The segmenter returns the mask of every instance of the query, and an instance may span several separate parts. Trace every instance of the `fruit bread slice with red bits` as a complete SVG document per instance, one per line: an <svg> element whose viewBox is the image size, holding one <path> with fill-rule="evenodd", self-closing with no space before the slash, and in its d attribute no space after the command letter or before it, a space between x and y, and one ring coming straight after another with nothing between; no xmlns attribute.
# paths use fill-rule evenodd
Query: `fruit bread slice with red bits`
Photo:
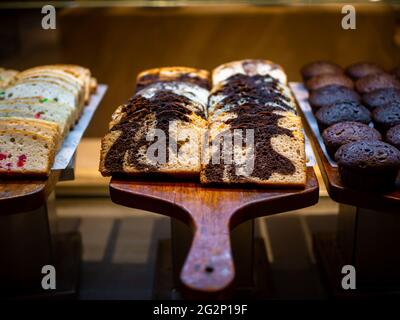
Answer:
<svg viewBox="0 0 400 320"><path fill-rule="evenodd" d="M48 138L53 142L51 146L58 150L61 144L61 141L58 124L48 121L36 119L21 118L15 117L0 117L0 131L13 130L26 131L30 132L37 133Z"/></svg>
<svg viewBox="0 0 400 320"><path fill-rule="evenodd" d="M54 143L49 137L33 132L12 129L10 130L4 130L0 131L0 175L13 176L20 175L47 176L49 173L54 159L55 153Z"/></svg>

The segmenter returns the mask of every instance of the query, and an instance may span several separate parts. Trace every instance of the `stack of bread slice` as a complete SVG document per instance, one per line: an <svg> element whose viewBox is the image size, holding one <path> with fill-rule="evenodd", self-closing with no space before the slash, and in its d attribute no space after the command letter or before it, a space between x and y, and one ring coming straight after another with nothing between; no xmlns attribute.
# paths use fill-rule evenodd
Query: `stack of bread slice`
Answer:
<svg viewBox="0 0 400 320"><path fill-rule="evenodd" d="M286 75L281 67L267 60L244 60L228 63L217 67L213 72L213 87L209 100L208 118L209 126L209 147L200 176L200 182L207 184L221 183L232 184L253 184L269 186L304 186L306 181L304 137L300 117L296 115L296 107L291 93L286 84ZM231 152L223 152L227 142Z"/></svg>
<svg viewBox="0 0 400 320"><path fill-rule="evenodd" d="M55 155L69 131L79 119L85 104L89 101L90 93L95 90L96 82L91 76L90 70L76 65L48 65L36 67L15 73L6 86L2 88L2 94L0 98L0 175L48 175L54 160Z"/></svg>
<svg viewBox="0 0 400 320"><path fill-rule="evenodd" d="M207 127L207 116L208 84L204 85L208 78L208 71L189 68L166 67L164 68L148 70L139 74L137 81L137 92L127 103L117 108L113 115L109 127L109 132L102 140L100 168L101 173L106 176L120 174L136 175L149 174L163 174L182 177L198 176L201 168L201 142Z"/></svg>

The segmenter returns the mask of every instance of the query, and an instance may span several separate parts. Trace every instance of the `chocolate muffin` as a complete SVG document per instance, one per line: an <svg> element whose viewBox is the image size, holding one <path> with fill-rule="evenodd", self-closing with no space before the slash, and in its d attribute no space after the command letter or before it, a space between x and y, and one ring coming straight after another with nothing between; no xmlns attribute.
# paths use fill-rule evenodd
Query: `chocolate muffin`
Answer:
<svg viewBox="0 0 400 320"><path fill-rule="evenodd" d="M385 191L394 188L397 174L400 167L400 151L391 145L387 143L379 141L358 141L346 144L339 148L335 155L335 158L338 164L339 171L343 184L356 189L368 190Z"/></svg>
<svg viewBox="0 0 400 320"><path fill-rule="evenodd" d="M344 102L360 102L360 96L355 91L343 86L335 85L329 85L316 90L310 93L309 102L312 107L315 111L322 107L331 105L335 103Z"/></svg>
<svg viewBox="0 0 400 320"><path fill-rule="evenodd" d="M394 126L400 124L400 102L392 102L380 107L374 109L372 113L372 117L375 127L382 132L384 132Z"/></svg>
<svg viewBox="0 0 400 320"><path fill-rule="evenodd" d="M364 94L362 97L363 102L365 106L366 106L370 109L376 109L374 108L380 107L392 102L399 102L400 104L400 89L392 88L382 88L384 89L380 89Z"/></svg>
<svg viewBox="0 0 400 320"><path fill-rule="evenodd" d="M350 77L355 80L357 80L366 76L374 74L382 73L386 72L383 69L376 64L367 62L360 62L351 65L346 68L345 73Z"/></svg>
<svg viewBox="0 0 400 320"><path fill-rule="evenodd" d="M392 75L385 73L378 74L373 74L362 78L356 81L355 85L357 90L361 93L366 93L374 91L379 89L386 88L395 88L400 89L400 82Z"/></svg>
<svg viewBox="0 0 400 320"><path fill-rule="evenodd" d="M399 81L400 79L400 66L399 66L395 68L391 71L391 74L395 76Z"/></svg>
<svg viewBox="0 0 400 320"><path fill-rule="evenodd" d="M371 121L370 111L358 102L342 102L327 106L323 107L318 110L315 115L320 128L322 130L336 123L348 121L359 122L367 124Z"/></svg>
<svg viewBox="0 0 400 320"><path fill-rule="evenodd" d="M382 140L382 136L376 129L372 128L367 125L362 123L348 121L344 122L337 123L331 126L324 130L322 135L325 146L329 155L334 159L335 152L343 145L351 142L360 141L378 141Z"/></svg>
<svg viewBox="0 0 400 320"><path fill-rule="evenodd" d="M388 130L386 134L386 141L394 146L398 149L400 150L400 125L396 125Z"/></svg>
<svg viewBox="0 0 400 320"><path fill-rule="evenodd" d="M354 89L354 85L352 80L346 76L342 74L326 74L322 75L316 76L310 79L306 82L306 87L310 90L317 90L317 89L331 85L337 85L346 87L350 89Z"/></svg>
<svg viewBox="0 0 400 320"><path fill-rule="evenodd" d="M341 67L331 62L325 61L317 61L308 64L304 66L301 70L301 74L303 78L305 81L310 79L313 77L325 74L339 74L343 73L343 71Z"/></svg>

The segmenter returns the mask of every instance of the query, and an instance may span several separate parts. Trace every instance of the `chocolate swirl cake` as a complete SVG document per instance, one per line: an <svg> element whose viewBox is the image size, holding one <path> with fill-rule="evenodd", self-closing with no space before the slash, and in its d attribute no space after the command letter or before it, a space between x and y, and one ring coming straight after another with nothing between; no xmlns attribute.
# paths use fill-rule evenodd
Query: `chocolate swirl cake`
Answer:
<svg viewBox="0 0 400 320"><path fill-rule="evenodd" d="M159 82L163 83L171 81L177 81L190 84L194 84L199 86L207 90L210 90L209 72L205 70L185 67L166 67L162 68L157 68L146 70L142 72L137 76L136 83L136 92L151 84Z"/></svg>
<svg viewBox="0 0 400 320"><path fill-rule="evenodd" d="M214 85L209 100L209 149L200 176L201 182L209 184L253 184L279 186L304 186L306 178L305 171L304 137L301 130L301 120L297 115L292 95L284 83L286 77L277 77L265 72L257 73L253 70L283 70L275 65L261 67L259 60L254 61L254 67L250 67L251 61L246 59L247 66L251 73L246 74L239 68L236 74L229 68L231 75L226 78L226 65L216 68L213 73ZM233 143L232 153L223 152L227 142ZM235 144L236 138L243 143ZM235 65L241 65L237 61Z"/></svg>
<svg viewBox="0 0 400 320"><path fill-rule="evenodd" d="M222 65L213 71L214 86L211 95L209 90L208 75L205 71L179 67L154 69L143 72L138 76L136 93L127 103L117 108L112 116L108 133L102 140L100 171L104 176L121 174L128 175L168 174L177 177L188 176L200 178L201 183L224 183L229 184L246 183L277 186L304 186L306 181L304 140L300 119L297 115L293 98L289 89L285 84L286 76L280 66L263 60L245 60ZM166 146L163 151L158 142Z"/></svg>
<svg viewBox="0 0 400 320"><path fill-rule="evenodd" d="M145 86L139 91L125 104L117 108L112 117L108 134L102 140L100 171L104 176L116 174L141 175L150 173L161 174L168 174L176 176L199 176L201 159L201 145L207 126L207 106L208 90L192 81L197 75L194 70L190 68L190 74L186 75L182 72L183 68L174 73L177 68L163 68L158 71L161 75L169 74L169 78L165 81L158 80ZM205 76L203 71L198 71L199 78Z"/></svg>

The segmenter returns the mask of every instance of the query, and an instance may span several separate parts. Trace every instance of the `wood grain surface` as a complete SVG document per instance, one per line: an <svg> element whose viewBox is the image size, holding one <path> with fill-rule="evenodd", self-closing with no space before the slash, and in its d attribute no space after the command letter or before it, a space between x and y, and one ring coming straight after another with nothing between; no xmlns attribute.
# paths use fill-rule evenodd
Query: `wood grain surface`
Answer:
<svg viewBox="0 0 400 320"><path fill-rule="evenodd" d="M34 210L43 205L54 188L59 178L60 172L52 172L47 179L37 180L18 180L0 179L0 215L15 214Z"/></svg>
<svg viewBox="0 0 400 320"><path fill-rule="evenodd" d="M338 170L338 168L331 166L322 149L314 132L300 108L299 109L302 116L303 122L307 135L310 139L325 185L330 197L337 202L362 208L371 209L388 212L400 213L400 178L397 179L397 188L390 192L381 193L372 191L370 192L357 190L347 187L342 184Z"/></svg>
<svg viewBox="0 0 400 320"><path fill-rule="evenodd" d="M134 180L124 180L112 179L110 183L110 194L113 202L126 206L151 211L179 219L188 224L193 231L194 235L190 251L181 272L181 280L185 287L190 290L213 293L227 289L232 282L235 274L230 243L230 230L237 225L249 219L278 213L310 206L318 202L318 183L312 168L307 168L307 186L303 189L249 189L206 187L194 182L157 182Z"/></svg>

